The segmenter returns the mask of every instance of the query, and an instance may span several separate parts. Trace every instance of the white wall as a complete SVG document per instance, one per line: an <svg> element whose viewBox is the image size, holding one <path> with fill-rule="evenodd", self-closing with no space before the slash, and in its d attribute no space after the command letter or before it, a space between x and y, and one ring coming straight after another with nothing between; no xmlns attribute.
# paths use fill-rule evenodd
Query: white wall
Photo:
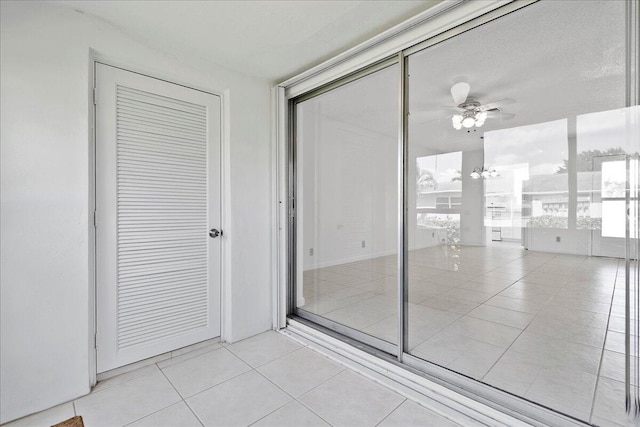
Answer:
<svg viewBox="0 0 640 427"><path fill-rule="evenodd" d="M528 250L535 251L553 253L562 253L578 255L591 255L592 239L592 230L576 229L537 228L529 227L525 229L525 246ZM556 238L560 238L559 243Z"/></svg>
<svg viewBox="0 0 640 427"><path fill-rule="evenodd" d="M90 175L89 126L90 48L102 56L167 79L225 93L226 109L226 187L231 197L225 208L225 255L229 261L225 274L231 291L224 297L231 304L225 315L227 340L236 340L271 328L270 245L271 234L270 141L270 95L268 82L245 77L238 73L194 63L190 66L146 47L109 24L64 7L44 2L3 2L1 6L0 62L1 66L1 238L0 422L4 422L80 396L90 391L89 320L92 297L90 291Z"/></svg>
<svg viewBox="0 0 640 427"><path fill-rule="evenodd" d="M484 196L483 179L473 179L470 175L474 169L483 166L484 158L483 150L465 150L462 155L462 166L461 170L462 182L462 199L460 231L460 237L462 245L485 246L484 223Z"/></svg>
<svg viewBox="0 0 640 427"><path fill-rule="evenodd" d="M298 175L302 189L298 196L298 227L303 232L302 247L298 254L306 270L397 253L397 184L397 138L374 132L324 115L315 109L315 104L303 105L297 143L298 161ZM312 248L315 254L309 255Z"/></svg>

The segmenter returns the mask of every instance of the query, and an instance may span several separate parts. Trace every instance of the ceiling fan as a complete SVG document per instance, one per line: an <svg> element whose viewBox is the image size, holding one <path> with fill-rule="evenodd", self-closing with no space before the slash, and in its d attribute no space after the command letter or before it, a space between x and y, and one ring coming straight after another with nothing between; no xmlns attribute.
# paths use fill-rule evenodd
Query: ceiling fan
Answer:
<svg viewBox="0 0 640 427"><path fill-rule="evenodd" d="M465 129L469 132L471 128L478 128L484 125L485 121L489 118L499 118L505 120L509 120L516 116L513 114L504 112L502 106L510 104L515 102L515 100L508 98L484 104L480 103L475 97L469 96L470 90L470 85L465 82L460 82L453 85L450 90L455 106L448 106L444 107L445 111L438 112L437 121L447 116L451 118L451 123L454 129L459 130ZM414 121L423 122L430 121L429 118L433 119L433 111L412 112L410 116Z"/></svg>
<svg viewBox="0 0 640 427"><path fill-rule="evenodd" d="M504 99L485 104L482 104L473 97L469 96L470 86L467 82L460 82L455 84L451 88L451 94L456 105L457 103L457 113L452 116L452 125L456 130L467 129L483 126L487 118L492 116L499 115L503 119L510 119L514 117L514 114L504 113L500 107L502 105L506 105L515 102L513 99Z"/></svg>

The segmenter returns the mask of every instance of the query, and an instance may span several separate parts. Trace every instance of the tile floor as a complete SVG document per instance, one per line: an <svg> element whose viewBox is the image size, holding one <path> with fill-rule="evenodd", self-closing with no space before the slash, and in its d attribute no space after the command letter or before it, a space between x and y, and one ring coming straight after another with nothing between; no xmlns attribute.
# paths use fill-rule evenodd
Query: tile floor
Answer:
<svg viewBox="0 0 640 427"><path fill-rule="evenodd" d="M409 252L409 346L411 354L581 419L602 425L629 425L633 422L623 411L624 345L624 261L619 259L568 255L526 251L518 247L496 245L485 247L434 247ZM390 256L304 272L304 309L390 342L395 342L397 332L396 257Z"/></svg>
<svg viewBox="0 0 640 427"><path fill-rule="evenodd" d="M279 333L267 332L231 345L216 344L101 381L89 395L34 415L9 423L6 427L37 426L49 426L74 416L82 415L86 427L146 426L150 427L211 426L271 426L275 427L300 426L404 426L432 426L453 427L459 425L409 400L397 393L347 368Z"/></svg>

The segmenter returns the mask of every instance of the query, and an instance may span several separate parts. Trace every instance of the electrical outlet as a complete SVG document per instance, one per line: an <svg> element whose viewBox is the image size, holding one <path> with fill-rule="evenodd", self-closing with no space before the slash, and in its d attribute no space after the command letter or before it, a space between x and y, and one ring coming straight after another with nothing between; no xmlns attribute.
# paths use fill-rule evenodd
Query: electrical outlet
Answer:
<svg viewBox="0 0 640 427"><path fill-rule="evenodd" d="M312 248L310 248L309 253L310 256L313 256L314 254L314 249Z"/></svg>
<svg viewBox="0 0 640 427"><path fill-rule="evenodd" d="M362 248L365 248L366 245L365 240L362 240L361 244Z"/></svg>
<svg viewBox="0 0 640 427"><path fill-rule="evenodd" d="M561 237L560 236L556 236L556 242L561 242Z"/></svg>

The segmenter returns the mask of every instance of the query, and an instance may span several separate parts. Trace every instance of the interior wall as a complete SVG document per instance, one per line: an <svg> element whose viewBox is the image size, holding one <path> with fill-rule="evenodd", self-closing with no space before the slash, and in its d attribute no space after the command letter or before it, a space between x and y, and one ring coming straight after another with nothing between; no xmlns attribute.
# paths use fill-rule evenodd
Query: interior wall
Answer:
<svg viewBox="0 0 640 427"><path fill-rule="evenodd" d="M100 56L164 78L224 93L225 101L226 170L224 179L229 198L224 210L226 302L224 332L228 340L237 340L271 328L271 251L270 106L270 82L246 77L236 72L195 63L187 65L182 61L152 50L108 23L49 2L3 2L1 6L0 71L1 87L1 221L0 424L86 394L90 387L90 308L93 303L90 287L90 200L89 89L92 83L90 49Z"/></svg>
<svg viewBox="0 0 640 427"><path fill-rule="evenodd" d="M298 224L303 233L303 243L298 255L303 261L304 270L313 269L397 253L397 138L392 137L326 116L311 106L305 106L301 114L301 132L298 136L298 178L303 177L301 184L303 190L299 196Z"/></svg>
<svg viewBox="0 0 640 427"><path fill-rule="evenodd" d="M482 179L473 179L470 175L474 169L484 166L484 155L483 150L466 150L462 152L462 166L461 170L462 184L462 203L460 221L460 238L463 245L482 246L486 245L484 229L484 192Z"/></svg>

